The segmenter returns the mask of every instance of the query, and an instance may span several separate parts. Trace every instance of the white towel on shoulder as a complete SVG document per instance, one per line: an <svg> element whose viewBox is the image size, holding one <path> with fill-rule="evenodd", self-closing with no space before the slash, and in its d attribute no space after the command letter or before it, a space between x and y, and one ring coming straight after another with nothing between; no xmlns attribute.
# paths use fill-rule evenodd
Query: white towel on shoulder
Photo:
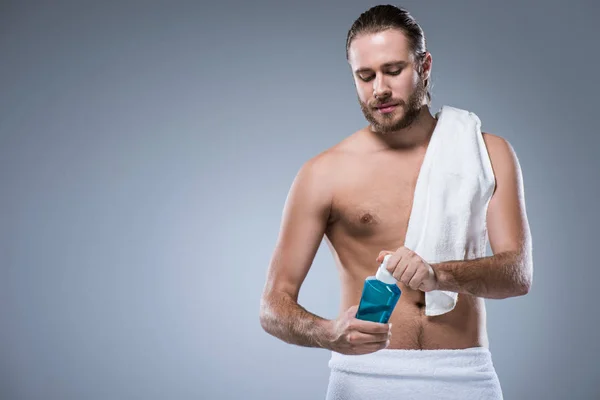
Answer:
<svg viewBox="0 0 600 400"><path fill-rule="evenodd" d="M495 180L491 164L481 131L481 121L475 113L444 105L436 115L438 121L431 138L420 170L415 189L413 204L404 245L416 253L428 263L478 258L486 256L487 233L486 220L487 208L495 187ZM426 316L440 315L455 309L458 293L446 291L432 291L425 294Z"/></svg>

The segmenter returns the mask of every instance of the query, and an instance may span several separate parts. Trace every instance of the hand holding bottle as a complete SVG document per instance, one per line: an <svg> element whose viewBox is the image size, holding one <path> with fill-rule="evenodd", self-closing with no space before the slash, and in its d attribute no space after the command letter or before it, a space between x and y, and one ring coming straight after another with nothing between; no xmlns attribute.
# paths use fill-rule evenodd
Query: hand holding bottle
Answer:
<svg viewBox="0 0 600 400"><path fill-rule="evenodd" d="M348 354L355 355L371 353L385 348L389 345L389 341L391 337L391 324L366 321L355 318L357 312L358 306L354 305L346 311L335 320L331 321L331 340L328 347L333 351L343 354Z"/></svg>

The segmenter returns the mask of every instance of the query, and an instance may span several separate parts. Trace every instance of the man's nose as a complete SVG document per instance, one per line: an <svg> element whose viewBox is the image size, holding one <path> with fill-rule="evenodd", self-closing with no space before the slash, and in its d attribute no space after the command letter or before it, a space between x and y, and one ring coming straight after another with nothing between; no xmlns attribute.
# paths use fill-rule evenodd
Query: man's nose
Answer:
<svg viewBox="0 0 600 400"><path fill-rule="evenodd" d="M386 81L383 77L382 75L379 75L375 77L373 85L373 93L374 97L379 98L385 98L391 96L391 91Z"/></svg>

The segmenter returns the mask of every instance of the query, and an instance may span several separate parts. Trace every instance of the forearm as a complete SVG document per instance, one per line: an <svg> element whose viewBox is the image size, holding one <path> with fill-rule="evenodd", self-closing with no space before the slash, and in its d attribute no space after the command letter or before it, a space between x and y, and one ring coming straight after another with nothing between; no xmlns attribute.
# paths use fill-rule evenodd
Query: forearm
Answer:
<svg viewBox="0 0 600 400"><path fill-rule="evenodd" d="M528 292L532 281L532 264L529 258L517 252L503 252L492 256L462 261L453 261L431 264L438 280L438 289L460 293L466 293L478 297L498 299L523 295Z"/></svg>
<svg viewBox="0 0 600 400"><path fill-rule="evenodd" d="M330 336L330 321L309 312L297 303L290 295L280 292L274 292L262 298L261 305L260 320L263 328L266 332L288 343L306 347L329 348Z"/></svg>

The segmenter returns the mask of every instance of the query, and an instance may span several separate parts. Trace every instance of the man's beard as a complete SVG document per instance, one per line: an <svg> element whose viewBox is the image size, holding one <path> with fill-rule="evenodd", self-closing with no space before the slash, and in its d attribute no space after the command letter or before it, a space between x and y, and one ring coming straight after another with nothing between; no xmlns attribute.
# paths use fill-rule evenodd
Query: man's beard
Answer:
<svg viewBox="0 0 600 400"><path fill-rule="evenodd" d="M414 91L410 96L407 103L403 101L390 98L379 101L378 104L382 104L387 102L400 103L393 112L386 114L382 114L368 106L359 99L359 103L362 111L366 119L372 126L375 132L385 134L395 132L411 125L418 116L423 103L423 99L427 92L424 81L420 79ZM394 120L398 113L400 106L404 111L404 115L397 121ZM378 114L376 118L375 113Z"/></svg>

